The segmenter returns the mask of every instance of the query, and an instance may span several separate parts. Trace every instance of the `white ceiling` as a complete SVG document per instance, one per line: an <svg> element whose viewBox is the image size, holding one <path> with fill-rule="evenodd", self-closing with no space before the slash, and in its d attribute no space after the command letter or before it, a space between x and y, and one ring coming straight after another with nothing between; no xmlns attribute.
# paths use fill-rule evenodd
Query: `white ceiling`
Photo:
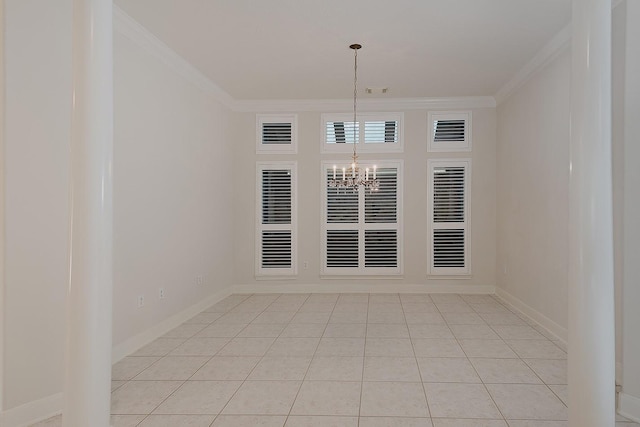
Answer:
<svg viewBox="0 0 640 427"><path fill-rule="evenodd" d="M571 0L207 0L114 0L117 5L236 99L338 99L351 97L353 81L353 51L347 47L352 43L361 43L363 47L358 54L359 89L362 96L395 98L477 96L492 96L505 84L557 33L571 21ZM364 87L390 87L387 95L364 95Z"/></svg>

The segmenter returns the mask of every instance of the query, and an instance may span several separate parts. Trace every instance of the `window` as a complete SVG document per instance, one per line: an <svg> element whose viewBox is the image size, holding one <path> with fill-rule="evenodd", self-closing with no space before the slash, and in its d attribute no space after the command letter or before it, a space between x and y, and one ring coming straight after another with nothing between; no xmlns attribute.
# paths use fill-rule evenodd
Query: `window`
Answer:
<svg viewBox="0 0 640 427"><path fill-rule="evenodd" d="M327 181L333 177L333 164L327 162L322 165L323 190L322 237L323 274L330 275L402 275L402 230L401 226L402 210L402 196L401 161L361 164L360 167L372 167L377 164L377 178L380 183L379 190L373 191L362 189L356 190L330 188Z"/></svg>
<svg viewBox="0 0 640 427"><path fill-rule="evenodd" d="M322 152L326 153L339 152L347 152L352 150L354 141L358 144L358 152L403 152L402 129L403 113L362 113L357 116L358 122L354 123L352 114L348 113L340 114L322 114L323 144Z"/></svg>
<svg viewBox="0 0 640 427"><path fill-rule="evenodd" d="M259 154L297 154L297 115L264 115L257 115L256 132L256 152Z"/></svg>
<svg viewBox="0 0 640 427"><path fill-rule="evenodd" d="M429 254L429 272L433 275L470 275L469 242L469 202L470 196L469 187L471 160L428 160L428 173L429 179L428 188Z"/></svg>
<svg viewBox="0 0 640 427"><path fill-rule="evenodd" d="M296 185L297 173L296 162L257 163L257 196L256 205L257 209L256 262L256 276L284 276L297 274L297 202Z"/></svg>
<svg viewBox="0 0 640 427"><path fill-rule="evenodd" d="M429 133L428 146L427 148L429 152L444 152L471 151L471 112L428 112Z"/></svg>

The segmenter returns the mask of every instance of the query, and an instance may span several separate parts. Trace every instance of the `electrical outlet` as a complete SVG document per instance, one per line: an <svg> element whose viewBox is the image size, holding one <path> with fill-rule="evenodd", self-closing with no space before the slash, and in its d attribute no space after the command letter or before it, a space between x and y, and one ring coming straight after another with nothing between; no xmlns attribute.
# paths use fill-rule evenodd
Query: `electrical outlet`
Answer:
<svg viewBox="0 0 640 427"><path fill-rule="evenodd" d="M199 285L203 285L204 283L204 277L201 275L200 275L196 277L196 284Z"/></svg>
<svg viewBox="0 0 640 427"><path fill-rule="evenodd" d="M309 265L309 262L308 261L304 261L303 263L303 267L305 270L308 269Z"/></svg>
<svg viewBox="0 0 640 427"><path fill-rule="evenodd" d="M138 308L140 308L144 306L144 297L143 295L139 295L137 299L137 304Z"/></svg>
<svg viewBox="0 0 640 427"><path fill-rule="evenodd" d="M164 288L159 288L159 298L164 300L165 296Z"/></svg>

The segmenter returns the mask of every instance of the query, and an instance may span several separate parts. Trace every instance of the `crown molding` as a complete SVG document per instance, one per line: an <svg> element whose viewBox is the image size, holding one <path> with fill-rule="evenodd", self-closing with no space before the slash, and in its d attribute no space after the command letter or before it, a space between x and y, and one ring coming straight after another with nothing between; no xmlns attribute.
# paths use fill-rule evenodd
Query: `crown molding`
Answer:
<svg viewBox="0 0 640 427"><path fill-rule="evenodd" d="M114 31L124 36L157 58L179 75L199 88L210 94L227 108L231 109L236 102L229 94L213 82L144 27L120 8L114 4L113 9L113 23Z"/></svg>
<svg viewBox="0 0 640 427"><path fill-rule="evenodd" d="M524 67L514 75L514 77L497 91L494 97L498 106L528 81L540 70L560 55L566 48L570 47L571 37L571 24L569 24L552 38Z"/></svg>
<svg viewBox="0 0 640 427"><path fill-rule="evenodd" d="M416 98L363 99L358 99L358 111L418 110L429 109L462 109L485 108L495 108L496 104L495 99L490 96L479 96L475 97ZM232 110L238 112L325 112L330 111L334 112L353 111L353 99L313 99L311 100L236 100Z"/></svg>

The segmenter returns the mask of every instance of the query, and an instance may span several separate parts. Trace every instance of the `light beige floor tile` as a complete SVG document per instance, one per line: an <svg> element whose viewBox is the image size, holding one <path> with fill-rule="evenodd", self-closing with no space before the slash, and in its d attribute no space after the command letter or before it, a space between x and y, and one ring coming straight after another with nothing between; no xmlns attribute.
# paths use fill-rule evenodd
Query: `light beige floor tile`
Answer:
<svg viewBox="0 0 640 427"><path fill-rule="evenodd" d="M290 356L294 357L307 356L313 356L320 341L320 338L289 338L281 337L276 339L276 340L266 354L268 356Z"/></svg>
<svg viewBox="0 0 640 427"><path fill-rule="evenodd" d="M291 411L291 415L332 415L355 416L359 415L361 382L315 381L305 381L302 386Z"/></svg>
<svg viewBox="0 0 640 427"><path fill-rule="evenodd" d="M306 380L335 381L362 381L363 369L363 357L328 357L316 356L312 361L306 376Z"/></svg>
<svg viewBox="0 0 640 427"><path fill-rule="evenodd" d="M183 338L159 338L141 348L130 356L164 356L170 353L174 349L187 340Z"/></svg>
<svg viewBox="0 0 640 427"><path fill-rule="evenodd" d="M264 312L258 315L251 323L258 324L285 324L291 321L296 313L295 309L294 311L270 311Z"/></svg>
<svg viewBox="0 0 640 427"><path fill-rule="evenodd" d="M413 339L412 341L416 357L465 357L465 355L457 341L449 339Z"/></svg>
<svg viewBox="0 0 640 427"><path fill-rule="evenodd" d="M341 293L338 298L337 303L351 303L364 304L368 304L369 300L369 294L353 293L351 294L347 293Z"/></svg>
<svg viewBox="0 0 640 427"><path fill-rule="evenodd" d="M324 324L328 323L331 312L299 312L292 318L291 323L317 323Z"/></svg>
<svg viewBox="0 0 640 427"><path fill-rule="evenodd" d="M465 358L418 358L417 360L423 382L448 383L480 383L481 381L471 363Z"/></svg>
<svg viewBox="0 0 640 427"><path fill-rule="evenodd" d="M247 324L253 321L261 312L247 311L240 311L238 312L230 312L225 314L215 321L216 324L235 324L233 323L242 324Z"/></svg>
<svg viewBox="0 0 640 427"><path fill-rule="evenodd" d="M406 322L401 324L369 324L367 328L366 333L367 338L409 338L409 333Z"/></svg>
<svg viewBox="0 0 640 427"><path fill-rule="evenodd" d="M365 355L375 357L375 356L382 357L414 357L414 354L410 339L404 338L368 338L366 341Z"/></svg>
<svg viewBox="0 0 640 427"><path fill-rule="evenodd" d="M367 323L367 310L361 311L343 310L334 310L330 317L329 322L331 324L348 323L352 324L357 323Z"/></svg>
<svg viewBox="0 0 640 427"><path fill-rule="evenodd" d="M201 312L195 316L185 322L186 323L199 323L210 324L219 318L223 316L223 313L209 312Z"/></svg>
<svg viewBox="0 0 640 427"><path fill-rule="evenodd" d="M290 294L281 294L270 306L270 307L276 304L301 304L305 302L311 295L310 293L292 293Z"/></svg>
<svg viewBox="0 0 640 427"><path fill-rule="evenodd" d="M200 338L194 337L189 339L175 349L169 354L172 356L213 356L229 342L231 338Z"/></svg>
<svg viewBox="0 0 640 427"><path fill-rule="evenodd" d="M219 415L211 426L212 427L283 427L286 420L286 416L251 415Z"/></svg>
<svg viewBox="0 0 640 427"><path fill-rule="evenodd" d="M569 427L568 421L545 421L523 420L509 420L509 426L512 427Z"/></svg>
<svg viewBox="0 0 640 427"><path fill-rule="evenodd" d="M470 306L478 313L509 313L509 311L506 307L496 302L491 303L470 303Z"/></svg>
<svg viewBox="0 0 640 427"><path fill-rule="evenodd" d="M436 306L441 313L473 313L475 314L473 309L468 304L463 301L458 303L441 303L434 301Z"/></svg>
<svg viewBox="0 0 640 427"><path fill-rule="evenodd" d="M247 379L252 380L303 380L311 362L311 357L269 357L265 356L256 366Z"/></svg>
<svg viewBox="0 0 640 427"><path fill-rule="evenodd" d="M428 324L409 324L408 327L410 335L412 339L431 339L435 338L446 339L454 339L454 336L449 327L445 324L440 325Z"/></svg>
<svg viewBox="0 0 640 427"><path fill-rule="evenodd" d="M274 302L265 309L264 313L273 312L297 312L304 303L304 301L293 302L281 301L277 300Z"/></svg>
<svg viewBox="0 0 640 427"><path fill-rule="evenodd" d="M461 294L460 296L465 302L471 304L469 305L476 304L498 304L496 300L490 295L478 294L479 295L473 294Z"/></svg>
<svg viewBox="0 0 640 427"><path fill-rule="evenodd" d="M434 303L443 304L464 304L465 302L461 295L455 294L445 293L440 294L431 294L431 298Z"/></svg>
<svg viewBox="0 0 640 427"><path fill-rule="evenodd" d="M289 416L284 427L358 427L358 417L325 416Z"/></svg>
<svg viewBox="0 0 640 427"><path fill-rule="evenodd" d="M215 415L149 415L144 421L137 426L142 427L175 427L179 426L182 427L209 427L215 418Z"/></svg>
<svg viewBox="0 0 640 427"><path fill-rule="evenodd" d="M360 412L361 416L420 417L429 417L429 411L425 397L423 387L421 383L398 382L362 382L362 406Z"/></svg>
<svg viewBox="0 0 640 427"><path fill-rule="evenodd" d="M325 302L312 302L306 301L300 308L298 312L301 313L313 312L324 313L330 313L334 310L335 302L323 303Z"/></svg>
<svg viewBox="0 0 640 427"><path fill-rule="evenodd" d="M447 324L451 325L462 324L472 325L477 324L487 324L477 313L473 312L442 312L442 315L447 323Z"/></svg>
<svg viewBox="0 0 640 427"><path fill-rule="evenodd" d="M358 324L358 323L353 324L351 323L331 323L331 319L330 322L327 326L324 332L323 336L325 337L340 338L338 337L347 338L364 338L367 329L366 324L362 323Z"/></svg>
<svg viewBox="0 0 640 427"><path fill-rule="evenodd" d="M112 380L111 383L111 389L112 393L114 391L126 383L127 381L116 380Z"/></svg>
<svg viewBox="0 0 640 427"><path fill-rule="evenodd" d="M210 359L207 357L179 356L166 356L146 369L134 378L134 380L187 380Z"/></svg>
<svg viewBox="0 0 640 427"><path fill-rule="evenodd" d="M143 415L111 415L110 419L111 427L134 427L138 426L141 421L147 416Z"/></svg>
<svg viewBox="0 0 640 427"><path fill-rule="evenodd" d="M365 339L361 338L322 338L316 351L316 356L346 356L355 357L364 355Z"/></svg>
<svg viewBox="0 0 640 427"><path fill-rule="evenodd" d="M403 293L399 295L399 296L402 303L433 303L433 301L429 294L421 293L411 294L407 294Z"/></svg>
<svg viewBox="0 0 640 427"><path fill-rule="evenodd" d="M366 315L369 306L367 302L361 303L351 303L338 301L334 307L333 314L355 313L364 314ZM353 321L348 323L354 323Z"/></svg>
<svg viewBox="0 0 640 427"><path fill-rule="evenodd" d="M483 340L470 339L466 340L458 340L467 357L472 358L478 357L479 358L516 358L518 357L504 341L500 340Z"/></svg>
<svg viewBox="0 0 640 427"><path fill-rule="evenodd" d="M513 384L486 384L487 388L502 413L507 420L514 419L545 420L567 420L567 408L553 392L545 385Z"/></svg>
<svg viewBox="0 0 640 427"><path fill-rule="evenodd" d="M513 384L517 383L536 384L542 383L540 379L521 359L506 359L472 358L471 361L484 383L506 383Z"/></svg>
<svg viewBox="0 0 640 427"><path fill-rule="evenodd" d="M549 340L505 340L506 343L517 353L519 357L524 358L557 359L566 359L567 356L565 352L559 348Z"/></svg>
<svg viewBox="0 0 640 427"><path fill-rule="evenodd" d="M406 323L404 314L401 309L399 311L389 312L373 312L369 309L367 321L369 324L376 323L395 323L397 324L402 323Z"/></svg>
<svg viewBox="0 0 640 427"><path fill-rule="evenodd" d="M437 313L438 311L435 304L427 302L413 302L415 303L407 302L402 302L402 306L404 313Z"/></svg>
<svg viewBox="0 0 640 427"><path fill-rule="evenodd" d="M432 427L432 421L428 418L415 418L393 417L361 417L359 427Z"/></svg>
<svg viewBox="0 0 640 427"><path fill-rule="evenodd" d="M365 357L364 364L364 381L384 381L407 382L420 382L421 379L415 357L408 358L392 357Z"/></svg>
<svg viewBox="0 0 640 427"><path fill-rule="evenodd" d="M436 312L432 313L430 312L426 313L416 312L406 312L405 314L406 322L409 324L432 324L441 325L445 324L445 320L441 314Z"/></svg>
<svg viewBox="0 0 640 427"><path fill-rule="evenodd" d="M217 415L242 384L240 381L187 381L161 404L154 412L154 414L204 414Z"/></svg>
<svg viewBox="0 0 640 427"><path fill-rule="evenodd" d="M457 339L501 339L494 331L494 330L487 325L459 325L453 324L449 326L452 332Z"/></svg>
<svg viewBox="0 0 640 427"><path fill-rule="evenodd" d="M524 361L542 380L545 384L563 385L567 384L567 359L525 359Z"/></svg>
<svg viewBox="0 0 640 427"><path fill-rule="evenodd" d="M160 359L160 357L126 357L112 366L112 380L126 381L131 379Z"/></svg>
<svg viewBox="0 0 640 427"><path fill-rule="evenodd" d="M546 338L530 326L524 325L494 325L493 328L500 337L505 340L514 339L532 339L539 340Z"/></svg>
<svg viewBox="0 0 640 427"><path fill-rule="evenodd" d="M507 427L507 423L502 420L487 420L475 419L477 420L469 419L453 419L437 418L433 419L434 427Z"/></svg>
<svg viewBox="0 0 640 427"><path fill-rule="evenodd" d="M371 301L376 295L371 295L368 308L369 313L402 313L403 309L402 305L399 299L394 301L390 300L386 302L382 301Z"/></svg>
<svg viewBox="0 0 640 427"><path fill-rule="evenodd" d="M262 338L270 337L274 338L279 336L285 328L287 324L267 323L262 324L258 323L252 323L242 330L236 337L243 337Z"/></svg>
<svg viewBox="0 0 640 427"><path fill-rule="evenodd" d="M437 418L475 418L498 419L502 418L500 413L487 392L484 385L480 384L447 384L425 383L425 389L428 402L432 417Z"/></svg>
<svg viewBox="0 0 640 427"><path fill-rule="evenodd" d="M189 338L193 336L197 333L204 329L208 325L196 323L184 323L179 326L175 328L163 335L163 338Z"/></svg>
<svg viewBox="0 0 640 427"><path fill-rule="evenodd" d="M319 324L315 323L303 324L305 323L290 323L283 331L279 337L299 337L303 338L308 337L320 337L322 336L326 326L324 323Z"/></svg>
<svg viewBox="0 0 640 427"><path fill-rule="evenodd" d="M217 355L222 356L264 356L274 342L276 338L237 338L232 339L229 343L218 352Z"/></svg>
<svg viewBox="0 0 640 427"><path fill-rule="evenodd" d="M225 357L215 356L194 374L191 380L215 380L219 381L234 380L245 380L260 360L260 357L249 357L233 356Z"/></svg>
<svg viewBox="0 0 640 427"><path fill-rule="evenodd" d="M400 303L400 298L398 294L369 294L369 304L396 304Z"/></svg>
<svg viewBox="0 0 640 427"><path fill-rule="evenodd" d="M183 383L182 381L130 381L112 393L111 400L111 413L116 415L121 414L129 415L146 414L150 413Z"/></svg>
<svg viewBox="0 0 640 427"><path fill-rule="evenodd" d="M313 303L336 303L341 293L315 293L310 295L306 302Z"/></svg>
<svg viewBox="0 0 640 427"><path fill-rule="evenodd" d="M549 387L561 400L565 405L568 405L568 386L566 385L549 385Z"/></svg>
<svg viewBox="0 0 640 427"><path fill-rule="evenodd" d="M245 414L260 415L288 415L300 387L301 381L245 381L224 409L223 414L234 414L241 415Z"/></svg>
<svg viewBox="0 0 640 427"><path fill-rule="evenodd" d="M492 325L507 325L526 326L526 322L525 322L513 313L509 312L500 312L498 313L479 313L479 315L487 324Z"/></svg>
<svg viewBox="0 0 640 427"><path fill-rule="evenodd" d="M245 328L247 324L241 324L237 323L227 324L218 323L214 322L214 323L208 326L204 329L196 334L195 337L214 338L218 337L223 338L227 337L229 338L234 337L241 331Z"/></svg>

